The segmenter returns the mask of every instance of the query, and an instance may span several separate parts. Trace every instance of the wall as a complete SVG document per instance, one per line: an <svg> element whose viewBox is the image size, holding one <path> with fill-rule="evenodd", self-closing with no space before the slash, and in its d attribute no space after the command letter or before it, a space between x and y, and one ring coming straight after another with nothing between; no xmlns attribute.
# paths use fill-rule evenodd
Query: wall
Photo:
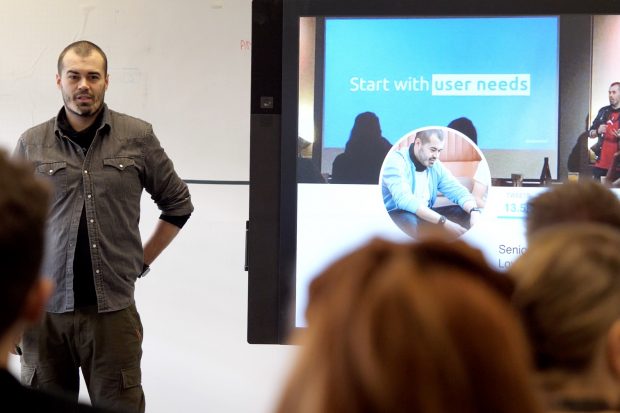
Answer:
<svg viewBox="0 0 620 413"><path fill-rule="evenodd" d="M112 108L153 122L155 131L184 179L214 181L248 181L249 165L249 126L251 0L71 0L47 1L25 0L4 2L0 12L0 37L3 51L0 63L0 147L11 151L19 135L26 129L55 115L62 104L54 79L57 56L68 43L80 39L92 40L105 50L109 59L110 85L105 99ZM284 346L253 346L246 343L247 295L247 274L244 270L245 222L248 217L248 185L219 185L189 184L196 211L177 239L154 264L151 273L137 284L136 299L145 329L143 375L148 413L177 411L192 412L270 412L295 348ZM148 238L159 213L147 196L143 198L141 228L144 237ZM18 375L18 358L10 358L11 370Z"/></svg>

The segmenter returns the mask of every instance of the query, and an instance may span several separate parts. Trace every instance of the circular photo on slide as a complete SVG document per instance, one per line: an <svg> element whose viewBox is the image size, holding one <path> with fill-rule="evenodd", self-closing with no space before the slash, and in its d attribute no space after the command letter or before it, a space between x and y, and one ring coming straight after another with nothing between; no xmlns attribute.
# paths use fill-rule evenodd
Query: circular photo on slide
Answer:
<svg viewBox="0 0 620 413"><path fill-rule="evenodd" d="M482 218L491 179L489 168L484 156L475 143L475 129L472 124L471 138L456 129L460 126L454 123L449 124L455 128L432 126L414 130L408 133L394 144L385 158L381 169L380 182L384 205L392 221L405 233L415 239L421 239L430 236L446 236L450 238L457 238L466 232Z"/></svg>

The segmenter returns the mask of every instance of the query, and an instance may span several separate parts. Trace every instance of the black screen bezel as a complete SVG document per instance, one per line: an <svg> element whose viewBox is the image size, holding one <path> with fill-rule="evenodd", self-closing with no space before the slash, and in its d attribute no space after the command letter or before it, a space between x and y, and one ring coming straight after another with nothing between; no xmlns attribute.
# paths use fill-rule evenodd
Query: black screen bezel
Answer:
<svg viewBox="0 0 620 413"><path fill-rule="evenodd" d="M299 17L453 17L476 16L562 15L566 27L571 15L620 14L620 2L609 0L591 2L558 0L506 2L445 0L432 2L348 0L295 0L273 1L253 0L253 36L251 114L250 217L248 237L248 342L254 344L286 344L287 337L294 329L297 187L296 179L299 21ZM560 101L570 98L561 86L570 79L560 79ZM560 157L565 158L570 148L559 146ZM265 98L273 98L273 107L264 107ZM570 52L560 49L567 62ZM588 120L578 119L580 125Z"/></svg>

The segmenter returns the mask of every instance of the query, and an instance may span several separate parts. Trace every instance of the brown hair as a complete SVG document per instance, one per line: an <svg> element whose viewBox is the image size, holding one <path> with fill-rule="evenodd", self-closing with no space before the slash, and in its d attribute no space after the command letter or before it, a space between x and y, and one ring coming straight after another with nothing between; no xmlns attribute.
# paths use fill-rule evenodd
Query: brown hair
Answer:
<svg viewBox="0 0 620 413"><path fill-rule="evenodd" d="M16 321L27 293L34 283L38 276L43 252L44 234L44 228L47 212L49 193L47 186L42 182L34 177L31 166L8 160L5 153L0 151L0 261L2 265L0 271L0 337Z"/></svg>
<svg viewBox="0 0 620 413"><path fill-rule="evenodd" d="M553 225L570 222L596 222L609 225L620 230L620 201L614 193L603 185L592 180L576 182L569 182L553 187L549 190L531 199L527 205L526 232L528 239L536 232Z"/></svg>
<svg viewBox="0 0 620 413"><path fill-rule="evenodd" d="M518 413L540 411L528 379L528 349L516 317L506 300L485 285L485 279L500 276L485 264L480 255L462 243L449 244L438 241L415 244L396 244L386 241L376 240L335 263L311 283L307 312L308 328L301 336L302 344L301 352L277 411L281 413L356 412L391 412L412 411L427 413L456 411L464 413Z"/></svg>
<svg viewBox="0 0 620 413"><path fill-rule="evenodd" d="M107 56L100 47L93 43L85 40L81 40L72 43L63 49L58 59L57 65L58 75L62 74L63 62L64 57L67 52L71 50L81 57L88 57L94 51L102 56L104 63L104 75L107 74L108 65Z"/></svg>
<svg viewBox="0 0 620 413"><path fill-rule="evenodd" d="M521 314L533 347L537 368L542 371L556 370L571 373L581 373L590 366L601 338L605 336L614 321L620 317L620 255L617 250L620 245L620 232L600 224L584 223L552 227L534 235L527 251L510 267L510 273L517 282L513 301Z"/></svg>

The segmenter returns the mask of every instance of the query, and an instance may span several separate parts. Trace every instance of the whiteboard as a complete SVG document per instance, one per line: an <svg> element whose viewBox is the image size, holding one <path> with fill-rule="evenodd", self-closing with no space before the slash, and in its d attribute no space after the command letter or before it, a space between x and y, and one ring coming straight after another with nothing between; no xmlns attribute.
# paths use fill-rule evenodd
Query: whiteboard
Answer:
<svg viewBox="0 0 620 413"><path fill-rule="evenodd" d="M251 0L2 0L0 12L0 147L12 151L18 138L24 130L56 115L62 104L61 95L55 84L57 58L64 47L75 40L87 39L100 46L108 56L110 80L106 101L111 109L141 118L152 123L156 134L174 163L178 173L184 179L211 180L249 180L249 148L251 25Z"/></svg>

